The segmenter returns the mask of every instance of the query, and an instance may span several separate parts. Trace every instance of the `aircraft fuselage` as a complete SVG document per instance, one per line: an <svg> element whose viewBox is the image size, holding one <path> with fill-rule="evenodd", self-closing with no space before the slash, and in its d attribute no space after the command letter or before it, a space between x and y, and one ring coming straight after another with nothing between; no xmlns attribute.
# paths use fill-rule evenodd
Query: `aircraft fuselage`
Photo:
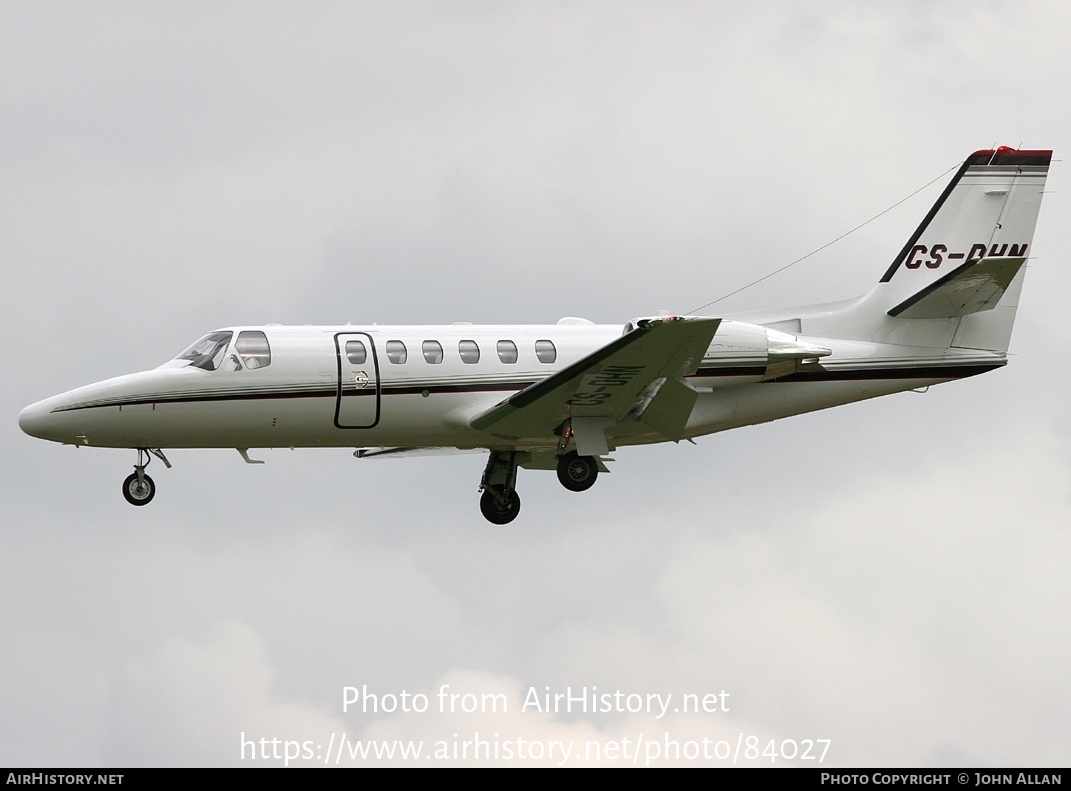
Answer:
<svg viewBox="0 0 1071 791"><path fill-rule="evenodd" d="M155 369L101 381L39 402L25 409L19 422L27 433L57 442L98 447L143 448L216 448L421 446L425 447L554 449L555 438L504 441L470 427L472 417L577 361L623 334L620 325L475 326L471 325L384 326L234 327L216 332L231 333L230 345L211 370L177 359ZM724 322L695 374L685 377L699 395L680 439L945 381L975 372L967 358L942 371L927 363L895 368L881 361L904 357L904 346L810 339L833 352L824 367L800 358L779 363L770 341L782 334L742 322ZM230 350L243 333L263 332L271 359L255 368ZM637 422L618 428L610 438L611 447L664 441L668 438ZM611 370L575 399L580 406L597 407L601 393L630 384ZM991 368L1003 363L1003 355L990 355L981 361L975 351L972 362Z"/></svg>

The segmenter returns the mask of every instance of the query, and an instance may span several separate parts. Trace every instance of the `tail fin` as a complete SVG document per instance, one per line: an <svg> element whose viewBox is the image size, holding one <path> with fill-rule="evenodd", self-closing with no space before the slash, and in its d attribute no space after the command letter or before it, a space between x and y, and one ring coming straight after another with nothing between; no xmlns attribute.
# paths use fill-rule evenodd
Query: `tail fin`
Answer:
<svg viewBox="0 0 1071 791"><path fill-rule="evenodd" d="M796 323L804 334L939 348L959 347L1007 353L1013 324L1052 152L1048 150L1017 150L1005 147L975 152L967 158L871 292L855 301L806 308ZM779 315L772 325L788 324Z"/></svg>
<svg viewBox="0 0 1071 791"><path fill-rule="evenodd" d="M974 152L967 158L871 292L853 300L737 314L733 318L786 332L820 338L837 338L938 349L963 348L1006 353L1052 154L1051 150L1019 150L1004 147Z"/></svg>
<svg viewBox="0 0 1071 791"><path fill-rule="evenodd" d="M1052 152L1048 150L1018 150L1005 147L979 151L968 157L881 279L872 296L879 296L888 316L900 319L961 319L950 345L1006 351L1023 276L1024 266L1033 237Z"/></svg>

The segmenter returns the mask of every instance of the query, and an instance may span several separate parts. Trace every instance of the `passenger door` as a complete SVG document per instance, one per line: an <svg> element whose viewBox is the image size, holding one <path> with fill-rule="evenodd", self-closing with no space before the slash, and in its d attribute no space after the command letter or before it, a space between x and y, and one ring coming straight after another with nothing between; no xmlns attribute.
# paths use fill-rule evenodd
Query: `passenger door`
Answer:
<svg viewBox="0 0 1071 791"><path fill-rule="evenodd" d="M377 355L372 337L368 333L354 332L335 334L335 340L338 370L338 386L334 424L341 429L373 428L379 423L381 394Z"/></svg>

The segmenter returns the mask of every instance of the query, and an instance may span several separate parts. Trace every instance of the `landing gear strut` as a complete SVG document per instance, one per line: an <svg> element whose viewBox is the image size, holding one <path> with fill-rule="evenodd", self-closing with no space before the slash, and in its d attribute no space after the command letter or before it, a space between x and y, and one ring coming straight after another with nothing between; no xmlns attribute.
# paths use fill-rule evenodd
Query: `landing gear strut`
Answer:
<svg viewBox="0 0 1071 791"><path fill-rule="evenodd" d="M143 472L151 460L150 454L159 457L169 469L171 465L160 449L137 448L137 462L134 467L135 472L127 477L123 483L123 494L127 502L135 506L142 506L148 504L154 497L156 490L154 480Z"/></svg>
<svg viewBox="0 0 1071 791"><path fill-rule="evenodd" d="M515 490L517 463L517 452L497 452L491 451L479 488L483 492L480 502L481 512L488 521L499 525L508 524L516 518L520 509L520 499Z"/></svg>
<svg viewBox="0 0 1071 791"><path fill-rule="evenodd" d="M578 492L588 490L595 482L599 472L597 459L591 456L579 456L575 450L560 456L557 467L557 475L560 483L568 490Z"/></svg>

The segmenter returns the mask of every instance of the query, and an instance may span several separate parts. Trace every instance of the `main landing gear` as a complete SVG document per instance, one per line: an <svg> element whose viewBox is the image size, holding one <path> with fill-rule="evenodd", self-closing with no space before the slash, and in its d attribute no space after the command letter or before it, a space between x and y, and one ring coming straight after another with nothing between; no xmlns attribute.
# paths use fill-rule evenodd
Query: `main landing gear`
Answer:
<svg viewBox="0 0 1071 791"><path fill-rule="evenodd" d="M151 455L161 459L167 468L172 467L161 450L156 448L149 449L143 448L137 448L137 462L134 467L135 472L128 476L123 483L123 494L128 503L135 506L142 506L147 504L155 497L156 489L154 481L144 472L151 460Z"/></svg>
<svg viewBox="0 0 1071 791"><path fill-rule="evenodd" d="M579 456L576 451L572 451L560 457L557 466L557 477L562 486L571 491L578 492L588 490L595 482L598 475L598 463L594 456Z"/></svg>
<svg viewBox="0 0 1071 791"><path fill-rule="evenodd" d="M480 489L483 493L480 502L480 508L484 517L493 524L502 525L512 522L520 512L520 499L515 487L518 464L529 457L529 453L510 451L499 452L491 451L481 482ZM595 483L599 472L599 463L596 457L579 455L573 450L559 457L556 468L559 481L568 490L578 492L587 490Z"/></svg>
<svg viewBox="0 0 1071 791"><path fill-rule="evenodd" d="M483 515L490 522L500 525L509 523L517 517L520 509L520 499L515 490L518 452L497 452L491 451L481 482L480 489L483 493L480 502L480 508Z"/></svg>

